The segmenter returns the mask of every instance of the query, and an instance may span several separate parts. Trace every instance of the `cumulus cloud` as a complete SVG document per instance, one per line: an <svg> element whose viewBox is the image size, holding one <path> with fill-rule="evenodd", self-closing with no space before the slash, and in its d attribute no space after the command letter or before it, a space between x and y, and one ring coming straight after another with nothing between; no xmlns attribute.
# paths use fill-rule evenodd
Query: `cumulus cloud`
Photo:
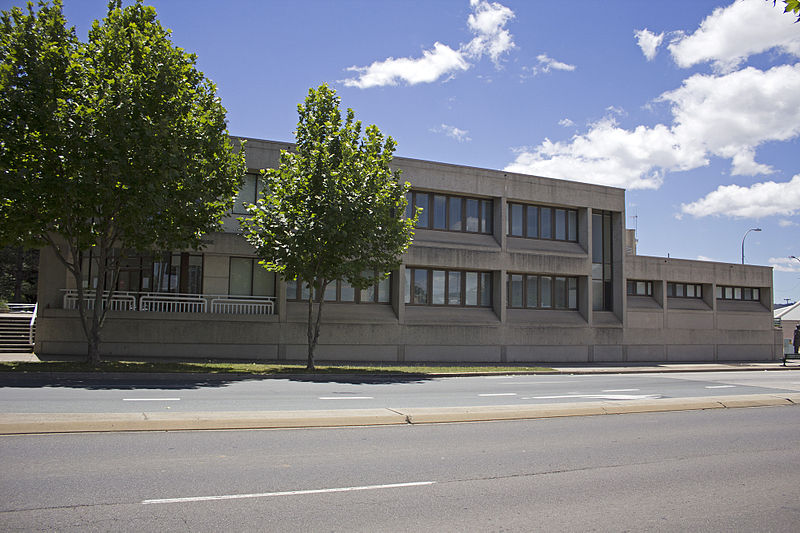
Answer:
<svg viewBox="0 0 800 533"><path fill-rule="evenodd" d="M778 182L770 181L754 184L748 187L736 185L729 185L721 186L701 199L681 206L681 212L698 217L702 217L714 215L722 215L740 218L758 218L773 215L780 215L789 216L800 213L800 173L787 182Z"/></svg>
<svg viewBox="0 0 800 533"><path fill-rule="evenodd" d="M792 18L763 0L738 0L729 6L717 8L703 21L695 32L689 35L680 34L667 46L675 63L681 67L686 68L700 63L711 62L716 71L724 73L731 72L750 56L773 49L800 57L800 34Z"/></svg>
<svg viewBox="0 0 800 533"><path fill-rule="evenodd" d="M439 42L435 42L432 49L423 50L422 57L388 58L363 67L355 66L349 67L347 71L355 73L355 77L342 80L343 85L364 89L372 87L393 86L403 83L414 85L420 83L431 83L469 69L472 65L471 61L487 55L498 66L502 55L515 47L512 34L504 27L515 16L512 10L498 3L485 0L471 0L470 4L473 10L466 23L475 36L472 40L456 49Z"/></svg>
<svg viewBox="0 0 800 533"><path fill-rule="evenodd" d="M665 172L688 170L708 165L711 156L726 158L731 161L733 174L756 175L769 173L773 169L755 161L755 149L764 142L789 140L800 135L800 65L785 65L762 71L751 67L722 76L696 74L685 80L681 87L661 94L656 101L669 103L673 119L671 125L659 124L652 127L641 125L631 129L621 128L612 115L590 125L588 131L564 142L554 142L547 139L538 146L518 150L515 160L505 168L510 171L637 189L654 189L660 187ZM619 114L616 108L609 113Z"/></svg>
<svg viewBox="0 0 800 533"><path fill-rule="evenodd" d="M571 127L575 125L573 121L568 118L563 118L557 123L560 125L564 127Z"/></svg>
<svg viewBox="0 0 800 533"><path fill-rule="evenodd" d="M657 35L646 28L642 30L635 30L634 34L637 40L637 44L648 61L652 61L655 57L659 47L662 43L664 36L663 32Z"/></svg>
<svg viewBox="0 0 800 533"><path fill-rule="evenodd" d="M472 140L468 135L470 133L466 130L464 130L451 125L449 125L442 123L439 127L433 128L432 127L431 131L437 133L443 133L447 136L459 142L468 142Z"/></svg>
<svg viewBox="0 0 800 533"><path fill-rule="evenodd" d="M788 272L800 272L800 263L795 259L789 257L783 258L769 258L768 263L773 267L775 271Z"/></svg>
<svg viewBox="0 0 800 533"><path fill-rule="evenodd" d="M505 27L506 23L515 17L512 10L498 3L484 0L470 0L474 12L469 15L467 24L476 36L468 44L461 48L476 59L488 53L493 62L497 65L502 54L514 48L513 37Z"/></svg>

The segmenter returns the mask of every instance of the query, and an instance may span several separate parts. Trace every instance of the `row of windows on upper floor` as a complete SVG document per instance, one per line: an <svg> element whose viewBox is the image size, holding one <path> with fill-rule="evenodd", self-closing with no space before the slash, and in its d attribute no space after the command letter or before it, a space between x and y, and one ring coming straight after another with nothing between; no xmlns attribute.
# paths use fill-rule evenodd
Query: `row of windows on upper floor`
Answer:
<svg viewBox="0 0 800 533"><path fill-rule="evenodd" d="M487 234L493 234L493 201L488 199L415 191L410 191L407 195L407 206L405 215L410 218L416 209L420 209L416 228L445 231ZM508 220L506 231L507 235L516 237L577 242L578 213L576 209L508 202L507 207Z"/></svg>
<svg viewBox="0 0 800 533"><path fill-rule="evenodd" d="M415 208L421 208L416 228L453 232L492 234L494 230L494 201L490 199L447 194L441 194L419 191L410 191L407 195L406 217L412 216ZM555 240L577 242L577 209L508 202L508 220L506 232L508 236L535 239ZM257 196L259 177L254 174L247 174L243 186L235 200L233 214L237 216L247 214L244 204L255 203Z"/></svg>
<svg viewBox="0 0 800 533"><path fill-rule="evenodd" d="M760 301L761 292L759 288L750 287L724 286L716 285L716 299L725 300ZM667 297L674 298L690 298L703 299L703 284L687 283L667 282ZM627 294L639 296L653 296L653 281L635 280L628 280L627 285Z"/></svg>

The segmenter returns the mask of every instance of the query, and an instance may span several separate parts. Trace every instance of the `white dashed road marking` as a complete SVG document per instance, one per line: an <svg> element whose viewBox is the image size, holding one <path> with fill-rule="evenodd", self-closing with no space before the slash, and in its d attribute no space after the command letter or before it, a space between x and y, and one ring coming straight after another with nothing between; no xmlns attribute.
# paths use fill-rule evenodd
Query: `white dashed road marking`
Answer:
<svg viewBox="0 0 800 533"><path fill-rule="evenodd" d="M179 401L182 399L178 398L123 398L122 401Z"/></svg>
<svg viewBox="0 0 800 533"><path fill-rule="evenodd" d="M432 485L436 483L435 481L424 481L420 482L413 482L377 485L319 489L289 491L246 494L238 494L176 498L156 499L144 500L140 504L154 504L177 503L222 500L257 498L261 498L279 496L287 496L330 493L362 491L421 486Z"/></svg>

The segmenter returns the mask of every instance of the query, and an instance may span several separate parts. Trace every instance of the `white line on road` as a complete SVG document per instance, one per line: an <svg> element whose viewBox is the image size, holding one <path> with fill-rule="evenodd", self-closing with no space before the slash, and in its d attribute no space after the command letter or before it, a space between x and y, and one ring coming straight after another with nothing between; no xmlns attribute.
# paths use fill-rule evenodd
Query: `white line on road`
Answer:
<svg viewBox="0 0 800 533"><path fill-rule="evenodd" d="M123 398L122 401L179 401L182 399L178 398Z"/></svg>
<svg viewBox="0 0 800 533"><path fill-rule="evenodd" d="M515 396L518 394L514 393L487 393L483 394L478 394L479 397L486 397L505 396Z"/></svg>
<svg viewBox="0 0 800 533"><path fill-rule="evenodd" d="M531 397L530 399L556 399L577 398L596 399L619 400L650 399L657 399L661 397L658 395L633 395L611 394L568 394L564 395L542 396Z"/></svg>
<svg viewBox="0 0 800 533"><path fill-rule="evenodd" d="M152 504L175 503L207 501L256 498L260 498L276 496L284 496L347 492L396 488L431 485L435 484L435 481L423 481L421 482L414 482L390 484L334 488L290 491L248 494L240 494L209 496L174 498L144 500L140 504Z"/></svg>
<svg viewBox="0 0 800 533"><path fill-rule="evenodd" d="M713 386L707 386L704 388L710 389L714 389L731 388L735 388L735 385L717 385Z"/></svg>
<svg viewBox="0 0 800 533"><path fill-rule="evenodd" d="M604 393L619 392L636 392L641 390L639 389L634 388L632 389L613 389L605 390L601 391Z"/></svg>
<svg viewBox="0 0 800 533"><path fill-rule="evenodd" d="M344 396L340 397L320 397L317 399L324 400L351 400L358 399L356 400L374 399L374 397L364 396Z"/></svg>

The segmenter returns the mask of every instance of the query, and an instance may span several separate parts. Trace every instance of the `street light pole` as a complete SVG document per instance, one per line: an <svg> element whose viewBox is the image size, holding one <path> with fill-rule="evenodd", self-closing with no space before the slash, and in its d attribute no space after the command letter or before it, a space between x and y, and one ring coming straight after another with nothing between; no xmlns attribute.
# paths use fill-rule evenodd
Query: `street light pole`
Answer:
<svg viewBox="0 0 800 533"><path fill-rule="evenodd" d="M742 263L744 266L745 262L745 240L748 234L753 231L757 232L761 232L763 230L760 228L752 228L747 231L743 237L742 241L741 250L741 257Z"/></svg>

